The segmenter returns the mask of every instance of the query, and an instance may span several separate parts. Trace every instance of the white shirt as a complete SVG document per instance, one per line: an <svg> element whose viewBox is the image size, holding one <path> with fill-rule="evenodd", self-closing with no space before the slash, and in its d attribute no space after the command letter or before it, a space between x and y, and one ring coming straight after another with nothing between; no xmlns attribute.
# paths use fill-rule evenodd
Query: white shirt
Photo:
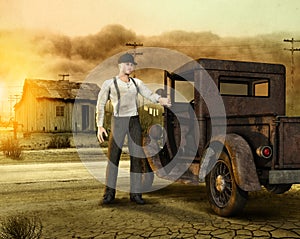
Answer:
<svg viewBox="0 0 300 239"><path fill-rule="evenodd" d="M118 97L116 88L114 83L114 79L109 79L104 82L98 95L98 99L96 109L96 121L98 127L103 126L105 106L108 99L110 99L114 109L113 115L119 117L129 117L138 115L137 106L137 97L139 93L144 97L154 103L158 103L160 97L158 94L154 93L148 88L144 84L140 79L134 78L135 84L136 82L137 88L131 79L128 83L123 81L118 77L116 77L118 86L120 93L120 107L117 106L118 102Z"/></svg>

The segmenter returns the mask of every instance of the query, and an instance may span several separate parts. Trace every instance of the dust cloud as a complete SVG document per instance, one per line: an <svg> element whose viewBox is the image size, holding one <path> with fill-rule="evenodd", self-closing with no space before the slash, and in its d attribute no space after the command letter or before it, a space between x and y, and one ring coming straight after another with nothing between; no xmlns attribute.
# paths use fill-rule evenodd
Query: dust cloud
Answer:
<svg viewBox="0 0 300 239"><path fill-rule="evenodd" d="M283 39L293 37L300 40L300 33L292 35L284 32L264 35L258 35L251 37L223 37L211 32L200 32L172 31L154 36L145 36L139 35L133 31L121 25L108 25L95 34L77 37L71 37L54 32L42 31L37 31L20 29L11 31L5 30L0 30L0 42L1 46L0 55L1 64L0 69L0 79L8 88L18 87L22 89L23 83L25 78L43 79L59 79L59 74L70 74L69 80L76 81L83 81L88 74L98 65L106 59L123 51L133 52L133 48L125 45L129 42L143 43L144 47L161 47L178 51L194 59L201 58L210 58L249 61L254 61L283 64L287 67L288 85L289 86L291 59L291 52L283 49L291 47L290 43L283 42ZM293 97L297 98L300 92L298 85L300 84L300 70L298 70L300 61L300 54L294 53L295 69L295 89ZM144 56L137 56L137 61Z"/></svg>

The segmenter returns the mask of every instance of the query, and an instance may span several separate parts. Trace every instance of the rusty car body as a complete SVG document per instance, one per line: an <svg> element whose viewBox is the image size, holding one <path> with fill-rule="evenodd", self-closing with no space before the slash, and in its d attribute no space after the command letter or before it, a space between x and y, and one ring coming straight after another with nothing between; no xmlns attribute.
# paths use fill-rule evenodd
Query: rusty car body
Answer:
<svg viewBox="0 0 300 239"><path fill-rule="evenodd" d="M159 146L154 139L146 152L152 170L160 177L168 179L174 179L179 182L197 184L205 178L208 199L213 211L222 216L230 216L241 212L247 200L248 192L260 190L263 186L272 193L283 193L289 190L293 184L300 183L300 160L299 156L300 148L300 117L287 117L286 112L286 71L284 65L253 62L232 61L211 59L199 59L194 63L188 64L173 72L165 72L164 83L166 92L171 99L172 107L165 108L164 117L163 136L165 144L156 155L151 154L151 150L155 151ZM203 89L208 76L214 84L222 101L226 114L223 123L211 123L220 116L211 116L205 97L214 97L214 94L203 96L211 89ZM176 164L181 163L188 166L182 175L172 176L172 165L169 169L165 168L173 163L176 157ZM227 129L225 133L212 133L213 129L223 128ZM157 132L152 128L152 137L158 140Z"/></svg>

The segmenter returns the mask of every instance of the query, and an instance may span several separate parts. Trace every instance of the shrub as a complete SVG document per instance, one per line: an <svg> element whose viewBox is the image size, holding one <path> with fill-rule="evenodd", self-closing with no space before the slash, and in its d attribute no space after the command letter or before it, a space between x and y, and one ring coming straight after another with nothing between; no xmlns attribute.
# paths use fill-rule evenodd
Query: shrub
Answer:
<svg viewBox="0 0 300 239"><path fill-rule="evenodd" d="M11 216L7 218L6 219L2 224L0 228L0 239L37 239L41 238L42 232L42 224L39 218L35 217L27 217L23 215L14 215L16 216Z"/></svg>
<svg viewBox="0 0 300 239"><path fill-rule="evenodd" d="M51 139L48 145L49 150L51 148L57 148L55 149L62 148L69 148L70 146L70 138L68 136L54 135Z"/></svg>
<svg viewBox="0 0 300 239"><path fill-rule="evenodd" d="M7 140L2 140L1 144L1 148L3 152L6 157L9 157L13 159L21 159L22 148L20 147L19 142L18 140L14 139L12 137L10 138L5 139Z"/></svg>

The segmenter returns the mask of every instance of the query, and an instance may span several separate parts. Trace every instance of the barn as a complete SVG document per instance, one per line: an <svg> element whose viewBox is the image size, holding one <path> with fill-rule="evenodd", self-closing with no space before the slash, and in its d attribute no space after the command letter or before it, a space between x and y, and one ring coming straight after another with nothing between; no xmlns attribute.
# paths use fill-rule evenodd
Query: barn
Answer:
<svg viewBox="0 0 300 239"><path fill-rule="evenodd" d="M15 120L19 126L18 128L25 132L88 132L95 131L95 110L98 94L100 89L97 84L91 83L86 83L72 82L68 80L57 80L25 79L23 90L22 98L15 106Z"/></svg>

